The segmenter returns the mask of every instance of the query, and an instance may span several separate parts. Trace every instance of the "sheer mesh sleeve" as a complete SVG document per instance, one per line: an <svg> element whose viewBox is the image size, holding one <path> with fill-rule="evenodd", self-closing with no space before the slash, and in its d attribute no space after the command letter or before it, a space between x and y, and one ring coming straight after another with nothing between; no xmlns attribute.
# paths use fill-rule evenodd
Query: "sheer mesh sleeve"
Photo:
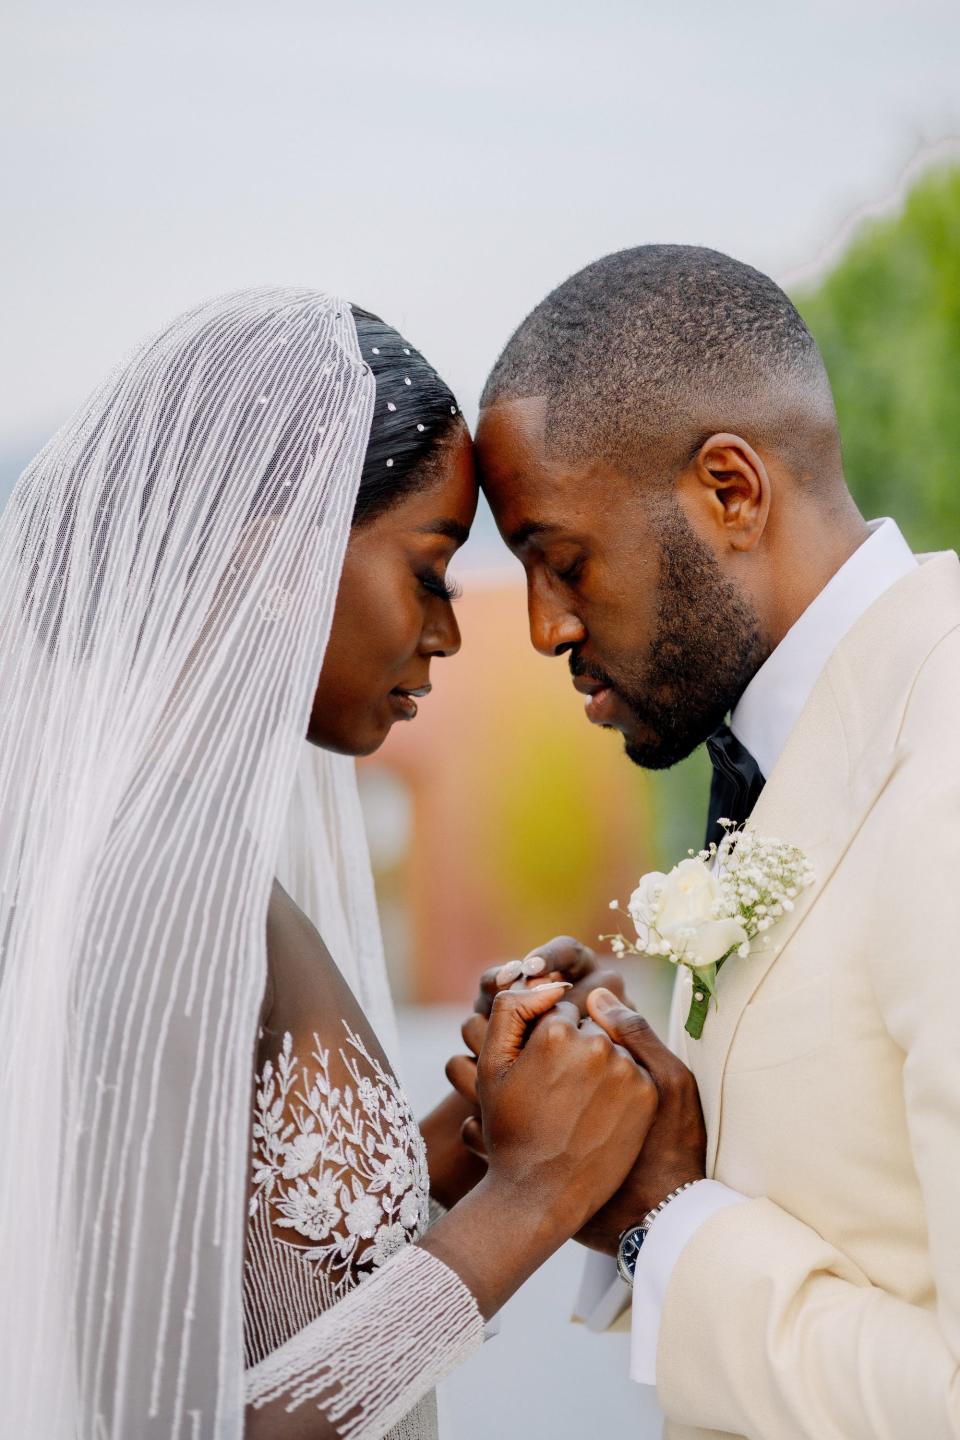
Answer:
<svg viewBox="0 0 960 1440"><path fill-rule="evenodd" d="M284 1032L278 1051L265 1061L255 1087L251 1183L244 1281L244 1314L248 1404L289 1409L314 1405L344 1440L389 1436L391 1440L429 1440L437 1434L432 1387L481 1343L485 1329L474 1299L457 1275L415 1243L442 1209L430 1204L426 1150L404 1091L389 1067L344 1020L342 1045L324 1044L316 1033L299 1043Z"/></svg>
<svg viewBox="0 0 960 1440"><path fill-rule="evenodd" d="M289 1410L310 1403L320 1410L344 1440L378 1440L448 1373L482 1344L484 1328L475 1300L458 1276L433 1255L417 1246L407 1246L334 1306L247 1372L246 1402L258 1406L286 1397Z"/></svg>

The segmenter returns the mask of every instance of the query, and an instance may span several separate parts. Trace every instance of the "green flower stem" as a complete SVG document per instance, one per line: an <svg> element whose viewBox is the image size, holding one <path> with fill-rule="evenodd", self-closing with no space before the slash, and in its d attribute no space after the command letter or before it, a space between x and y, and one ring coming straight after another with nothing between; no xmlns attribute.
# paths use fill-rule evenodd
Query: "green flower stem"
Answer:
<svg viewBox="0 0 960 1440"><path fill-rule="evenodd" d="M697 1039L701 1037L711 998L707 989L695 990L685 1025L685 1030L692 1038ZM697 994L701 995L701 1000L696 999ZM695 977L694 984L698 983Z"/></svg>
<svg viewBox="0 0 960 1440"><path fill-rule="evenodd" d="M685 1026L685 1031L697 1040L701 1037L711 1001L715 993L716 975L728 956L724 956L714 965L700 969L692 969L693 983L693 992L689 1011Z"/></svg>

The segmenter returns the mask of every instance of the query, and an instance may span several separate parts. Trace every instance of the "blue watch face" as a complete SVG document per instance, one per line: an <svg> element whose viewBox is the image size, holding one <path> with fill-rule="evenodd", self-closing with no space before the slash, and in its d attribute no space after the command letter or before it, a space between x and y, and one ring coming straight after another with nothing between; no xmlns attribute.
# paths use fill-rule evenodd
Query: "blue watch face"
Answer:
<svg viewBox="0 0 960 1440"><path fill-rule="evenodd" d="M623 1237L620 1243L618 1251L618 1264L625 1277L632 1281L634 1274L637 1260L645 1237L645 1232L641 1226L634 1226Z"/></svg>

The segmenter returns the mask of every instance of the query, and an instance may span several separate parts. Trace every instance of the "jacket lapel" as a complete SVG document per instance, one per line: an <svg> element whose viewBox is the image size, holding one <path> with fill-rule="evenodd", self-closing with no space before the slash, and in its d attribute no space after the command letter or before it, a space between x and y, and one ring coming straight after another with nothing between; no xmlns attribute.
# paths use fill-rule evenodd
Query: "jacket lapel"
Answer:
<svg viewBox="0 0 960 1440"><path fill-rule="evenodd" d="M750 820L753 830L800 846L816 872L814 884L799 896L794 910L768 932L768 944L744 959L734 956L720 970L716 997L699 1041L686 1041L687 1057L697 1079L708 1133L707 1174L713 1174L720 1134L724 1067L743 1012L772 966L795 937L898 764L897 738L913 678L934 642L960 621L960 575L956 555L936 555L880 598L842 642L823 671Z"/></svg>

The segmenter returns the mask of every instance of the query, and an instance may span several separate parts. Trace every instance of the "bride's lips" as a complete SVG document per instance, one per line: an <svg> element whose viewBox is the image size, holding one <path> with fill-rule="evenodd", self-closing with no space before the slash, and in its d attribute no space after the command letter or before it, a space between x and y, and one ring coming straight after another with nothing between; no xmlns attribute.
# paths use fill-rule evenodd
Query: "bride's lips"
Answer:
<svg viewBox="0 0 960 1440"><path fill-rule="evenodd" d="M573 680L574 686L580 693L585 695L585 713L590 722L597 725L611 725L617 705L617 694L611 687L581 678Z"/></svg>
<svg viewBox="0 0 960 1440"><path fill-rule="evenodd" d="M429 694L432 688L430 683L415 689L404 689L398 686L390 692L390 699L401 718L413 720L418 712L417 699L422 698Z"/></svg>

